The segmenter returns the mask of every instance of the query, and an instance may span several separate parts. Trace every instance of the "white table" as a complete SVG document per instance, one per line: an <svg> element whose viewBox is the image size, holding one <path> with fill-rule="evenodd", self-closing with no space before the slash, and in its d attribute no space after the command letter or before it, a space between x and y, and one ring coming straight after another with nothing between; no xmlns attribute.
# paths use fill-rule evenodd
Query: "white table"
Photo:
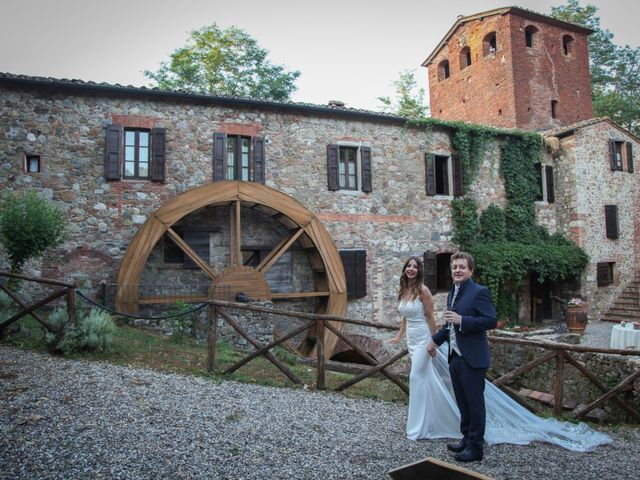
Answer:
<svg viewBox="0 0 640 480"><path fill-rule="evenodd" d="M625 349L629 348L640 349L640 329L633 329L633 325L628 322L625 326L619 325L614 325L612 329L610 343L610 348L615 349Z"/></svg>

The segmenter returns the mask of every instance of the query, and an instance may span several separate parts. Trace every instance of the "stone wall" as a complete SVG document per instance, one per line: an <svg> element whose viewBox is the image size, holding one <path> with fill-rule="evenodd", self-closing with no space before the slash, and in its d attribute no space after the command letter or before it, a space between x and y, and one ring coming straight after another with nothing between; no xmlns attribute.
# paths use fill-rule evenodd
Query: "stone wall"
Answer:
<svg viewBox="0 0 640 480"><path fill-rule="evenodd" d="M636 362L625 356L595 353L587 353L569 352L571 356L580 362L610 390L640 368L640 357L636 357ZM510 372L548 352L550 350L530 346L491 342L492 364L489 373L495 378ZM604 394L574 367L565 361L564 382L564 400L574 401L581 405L587 405ZM555 376L555 360L550 360L518 378L515 384L509 386L514 389L525 388L547 393L553 395ZM630 417L618 406L608 400L600 409L606 412L602 417L612 421L631 421ZM635 408L640 410L640 384L636 381L630 390L625 391L620 397ZM523 338L522 334L504 333L494 331L493 334L514 338ZM555 337L551 340L572 343L571 334L562 339ZM534 334L523 336L531 338Z"/></svg>

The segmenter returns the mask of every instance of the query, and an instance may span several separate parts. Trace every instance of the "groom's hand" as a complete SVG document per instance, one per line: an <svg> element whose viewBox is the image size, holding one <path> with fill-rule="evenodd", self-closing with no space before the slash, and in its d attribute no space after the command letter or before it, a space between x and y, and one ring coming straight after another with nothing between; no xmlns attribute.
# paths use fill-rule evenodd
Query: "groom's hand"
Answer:
<svg viewBox="0 0 640 480"><path fill-rule="evenodd" d="M428 352L431 357L435 358L436 354L437 346L433 340L430 340L430 341L427 348Z"/></svg>

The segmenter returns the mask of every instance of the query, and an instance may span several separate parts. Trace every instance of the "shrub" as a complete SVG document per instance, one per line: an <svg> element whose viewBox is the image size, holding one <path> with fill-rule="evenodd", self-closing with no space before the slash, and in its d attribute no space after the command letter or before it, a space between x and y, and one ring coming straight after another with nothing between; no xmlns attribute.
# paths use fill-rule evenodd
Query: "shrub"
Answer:
<svg viewBox="0 0 640 480"><path fill-rule="evenodd" d="M65 354L83 351L108 351L111 347L114 333L116 328L110 314L98 309L92 309L85 313L80 313L77 318L77 325L73 326L68 323L68 316L66 308L56 308L49 316L48 320L54 327L63 328L59 333L46 332L44 340L48 350L52 352Z"/></svg>

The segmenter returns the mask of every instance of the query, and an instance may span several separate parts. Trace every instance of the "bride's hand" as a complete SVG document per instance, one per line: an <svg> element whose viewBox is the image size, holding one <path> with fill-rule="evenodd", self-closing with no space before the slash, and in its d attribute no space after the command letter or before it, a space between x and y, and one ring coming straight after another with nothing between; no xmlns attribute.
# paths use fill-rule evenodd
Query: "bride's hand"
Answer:
<svg viewBox="0 0 640 480"><path fill-rule="evenodd" d="M400 339L396 337L393 337L393 338L385 340L384 339L384 343L389 344L396 344L400 342Z"/></svg>

